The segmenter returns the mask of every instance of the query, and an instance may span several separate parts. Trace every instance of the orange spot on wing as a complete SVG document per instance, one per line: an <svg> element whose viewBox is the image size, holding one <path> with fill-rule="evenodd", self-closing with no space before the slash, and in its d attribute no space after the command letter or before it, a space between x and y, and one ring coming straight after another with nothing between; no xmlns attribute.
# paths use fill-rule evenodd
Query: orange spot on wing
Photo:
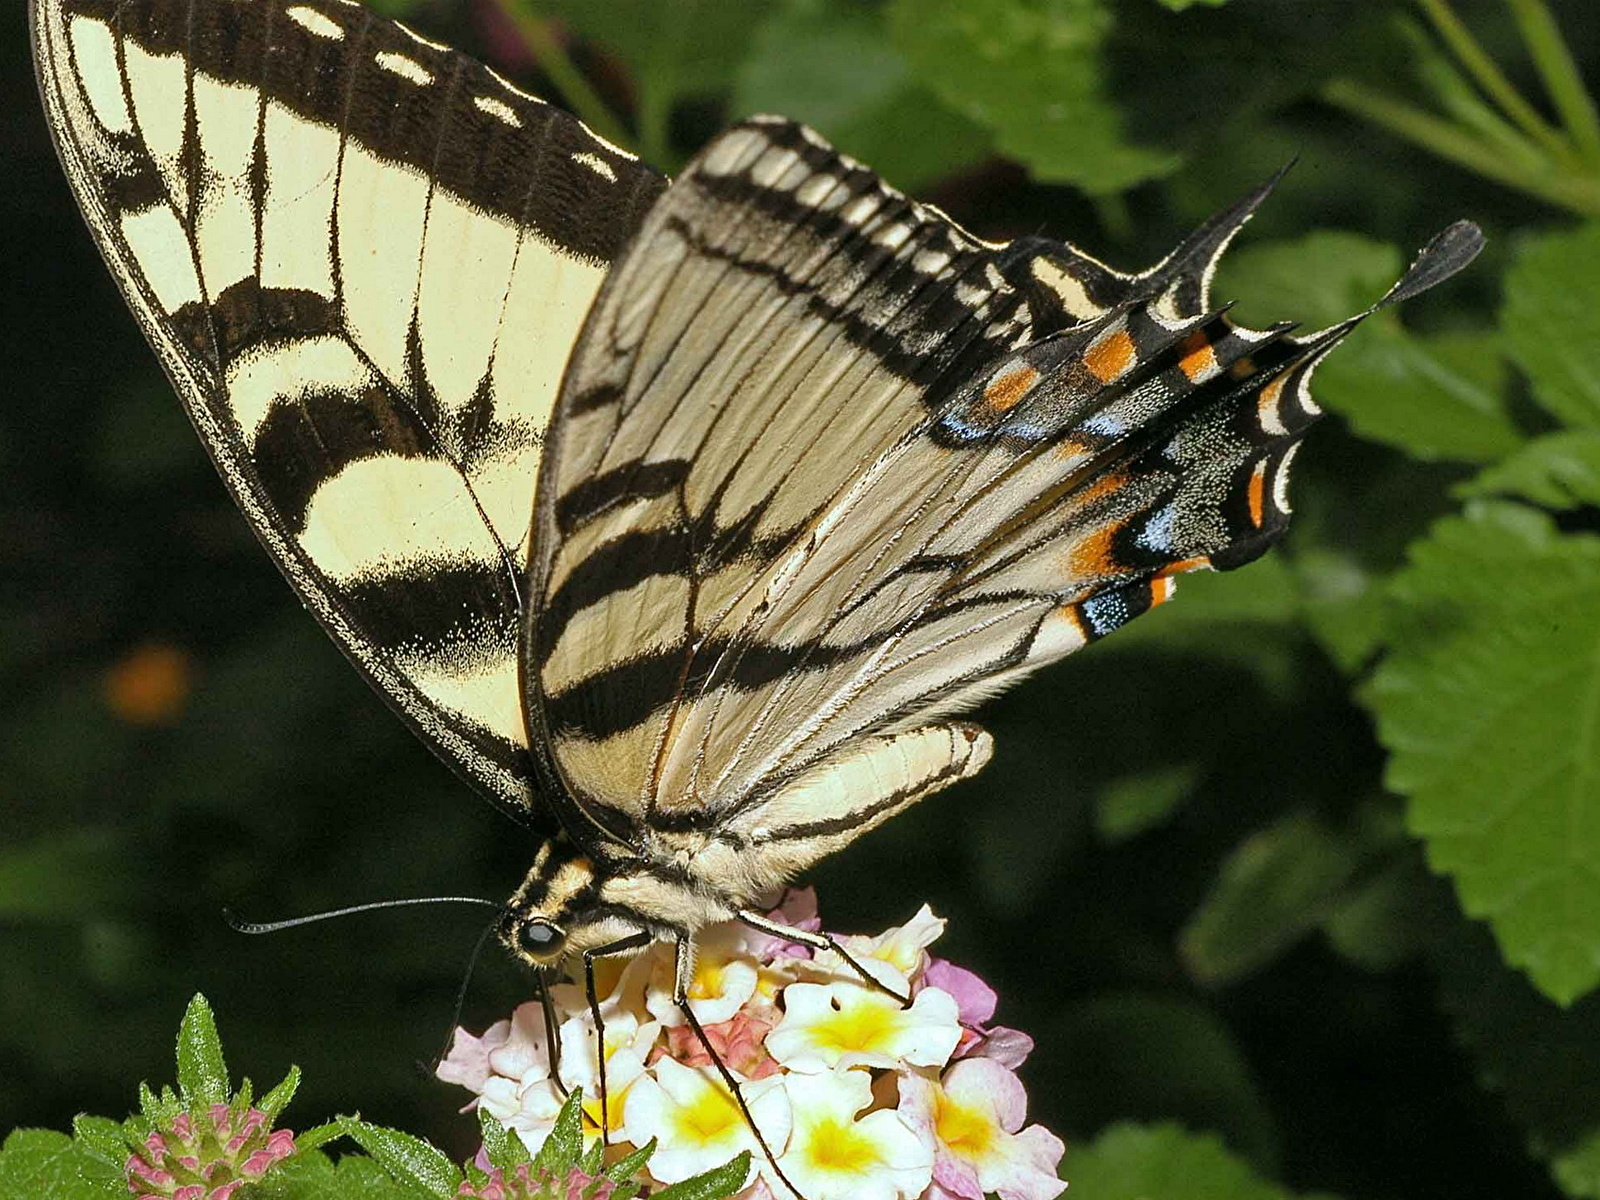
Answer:
<svg viewBox="0 0 1600 1200"><path fill-rule="evenodd" d="M1115 492L1124 487L1128 481L1127 476L1119 473L1110 473L1094 479L1075 494L1074 499L1081 503L1086 504L1102 498Z"/></svg>
<svg viewBox="0 0 1600 1200"><path fill-rule="evenodd" d="M1003 413L1015 406L1032 387L1041 373L1031 366L1024 364L993 379L985 389L983 399L986 406L995 413Z"/></svg>
<svg viewBox="0 0 1600 1200"><path fill-rule="evenodd" d="M1151 582L1151 592L1150 607L1154 608L1170 600L1176 591L1177 583L1175 579L1165 576L1159 576Z"/></svg>
<svg viewBox="0 0 1600 1200"><path fill-rule="evenodd" d="M1119 329L1099 338L1085 350L1082 360L1087 370L1103 383L1110 383L1126 372L1136 360L1136 348L1130 335L1125 330Z"/></svg>
<svg viewBox="0 0 1600 1200"><path fill-rule="evenodd" d="M1249 483L1247 495L1250 517L1253 525L1259 528L1263 524L1264 502L1264 486L1266 465L1264 461L1256 464Z"/></svg>
<svg viewBox="0 0 1600 1200"><path fill-rule="evenodd" d="M1166 577L1197 570L1205 569L1210 566L1210 558L1203 556L1198 556L1176 561L1163 568L1159 573L1159 577Z"/></svg>
<svg viewBox="0 0 1600 1200"><path fill-rule="evenodd" d="M1213 348L1203 329L1197 329L1186 338L1180 348L1180 368L1191 382L1200 383L1216 374L1220 368Z"/></svg>
<svg viewBox="0 0 1600 1200"><path fill-rule="evenodd" d="M1116 567L1113 539L1118 527L1110 526L1085 535L1073 544L1068 556L1067 568L1073 579L1100 579L1115 573Z"/></svg>

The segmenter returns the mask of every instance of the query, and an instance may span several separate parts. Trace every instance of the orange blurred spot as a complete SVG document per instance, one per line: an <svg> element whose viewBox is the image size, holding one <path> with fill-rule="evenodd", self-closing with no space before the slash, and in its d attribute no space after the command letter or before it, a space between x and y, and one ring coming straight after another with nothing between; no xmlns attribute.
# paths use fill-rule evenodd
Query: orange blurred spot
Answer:
<svg viewBox="0 0 1600 1200"><path fill-rule="evenodd" d="M148 643L131 651L109 669L104 678L103 689L106 702L116 716L131 725L151 726L171 723L180 715L192 691L194 672L191 657L183 648L161 643Z"/></svg>
<svg viewBox="0 0 1600 1200"><path fill-rule="evenodd" d="M1087 370L1103 383L1110 383L1126 372L1133 364L1136 358L1136 349L1130 334L1120 329L1099 338L1087 348L1083 355L1082 361Z"/></svg>
<svg viewBox="0 0 1600 1200"><path fill-rule="evenodd" d="M1237 380L1247 377L1255 372L1256 368L1254 361L1250 356L1244 356L1235 361L1229 368L1230 375Z"/></svg>
<svg viewBox="0 0 1600 1200"><path fill-rule="evenodd" d="M1004 413L1014 406L1028 391L1039 378L1040 372L1031 366L1025 364L993 379L983 393L984 404L995 413Z"/></svg>
<svg viewBox="0 0 1600 1200"><path fill-rule="evenodd" d="M1264 461L1257 463L1252 474L1248 487L1247 497L1251 522L1258 528L1262 525L1264 510L1264 486L1266 465Z"/></svg>
<svg viewBox="0 0 1600 1200"><path fill-rule="evenodd" d="M1204 331L1198 328L1190 334L1181 345L1180 367L1191 382L1199 383L1217 373L1220 369L1212 346Z"/></svg>

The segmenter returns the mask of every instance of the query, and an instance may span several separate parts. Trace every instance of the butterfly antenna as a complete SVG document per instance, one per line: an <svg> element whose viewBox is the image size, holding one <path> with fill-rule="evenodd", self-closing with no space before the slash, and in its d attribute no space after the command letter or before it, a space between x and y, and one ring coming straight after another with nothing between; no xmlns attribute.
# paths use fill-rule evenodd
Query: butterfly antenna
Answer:
<svg viewBox="0 0 1600 1200"><path fill-rule="evenodd" d="M399 899L366 903L278 921L264 923L245 921L231 910L224 907L223 914L228 924L237 932L253 935L271 933L331 919L377 910L431 904L465 903L502 909L502 904L479 897L445 896Z"/></svg>
<svg viewBox="0 0 1600 1200"><path fill-rule="evenodd" d="M495 931L499 920L498 916L487 925L476 939L465 970L462 981L457 993L452 1015L443 1049L436 1061L435 1068L448 1057L452 1049L471 981L482 952L491 934Z"/></svg>

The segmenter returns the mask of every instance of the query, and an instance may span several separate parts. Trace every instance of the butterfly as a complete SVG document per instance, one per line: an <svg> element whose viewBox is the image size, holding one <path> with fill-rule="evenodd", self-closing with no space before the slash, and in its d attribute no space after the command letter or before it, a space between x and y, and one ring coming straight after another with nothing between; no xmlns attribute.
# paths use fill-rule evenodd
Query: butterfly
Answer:
<svg viewBox="0 0 1600 1200"><path fill-rule="evenodd" d="M1291 459L1319 412L1306 387L1316 365L1364 318L1446 279L1477 255L1482 234L1466 221L1443 230L1375 307L1313 334L1239 325L1208 294L1217 259L1271 189L1270 182L1208 221L1156 266L1128 275L1045 236L989 243L898 191L801 124L763 116L732 126L669 180L489 69L346 0L29 0L44 105L62 162L95 240L241 510L300 598L383 698L466 781L537 836L538 850L498 927L511 952L539 968L674 941L683 1000L698 929L731 918L818 947L832 939L772 925L760 903L775 888L926 796L975 774L992 756L991 736L961 713L1171 598L1179 573L1243 566L1285 532Z"/></svg>

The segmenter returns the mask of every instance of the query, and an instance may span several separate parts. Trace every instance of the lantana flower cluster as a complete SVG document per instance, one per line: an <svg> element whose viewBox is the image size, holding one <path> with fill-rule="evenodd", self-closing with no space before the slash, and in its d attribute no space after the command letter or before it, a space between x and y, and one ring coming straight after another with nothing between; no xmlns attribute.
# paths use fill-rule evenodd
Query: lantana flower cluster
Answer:
<svg viewBox="0 0 1600 1200"><path fill-rule="evenodd" d="M127 1158L124 1168L130 1190L137 1200L231 1200L240 1189L264 1176L276 1163L295 1154L294 1136L288 1129L273 1129L270 1114L252 1106L239 1111L225 1103L214 1103L197 1113L178 1112L160 1129L147 1135L141 1148Z"/></svg>
<svg viewBox="0 0 1600 1200"><path fill-rule="evenodd" d="M979 1200L994 1192L1004 1200L1053 1200L1066 1186L1056 1175L1064 1144L1041 1125L1026 1125L1026 1093L1015 1072L1033 1048L1031 1038L992 1024L996 994L973 973L927 953L946 925L925 906L910 922L874 937L841 936L838 943L891 992L911 998L908 1006L867 983L835 951L810 948L733 923L704 931L688 1003L723 1062L738 1080L750 1114L783 1174L809 1200ZM602 1117L595 1023L582 985L567 982L551 988L551 1020L560 1046L551 1056L541 1004L530 1001L477 1037L460 1029L438 1077L472 1090L483 1108L537 1153L552 1129L566 1094L582 1089L586 1137L597 1140L603 1118L616 1154L658 1141L648 1169L658 1183L673 1184L750 1151L754 1170L740 1200L773 1200L790 1196L709 1056L673 1000L673 948L663 942L630 959L597 962L597 989L604 1028L607 1100ZM777 923L807 931L820 929L813 892L792 890L769 916Z"/></svg>

